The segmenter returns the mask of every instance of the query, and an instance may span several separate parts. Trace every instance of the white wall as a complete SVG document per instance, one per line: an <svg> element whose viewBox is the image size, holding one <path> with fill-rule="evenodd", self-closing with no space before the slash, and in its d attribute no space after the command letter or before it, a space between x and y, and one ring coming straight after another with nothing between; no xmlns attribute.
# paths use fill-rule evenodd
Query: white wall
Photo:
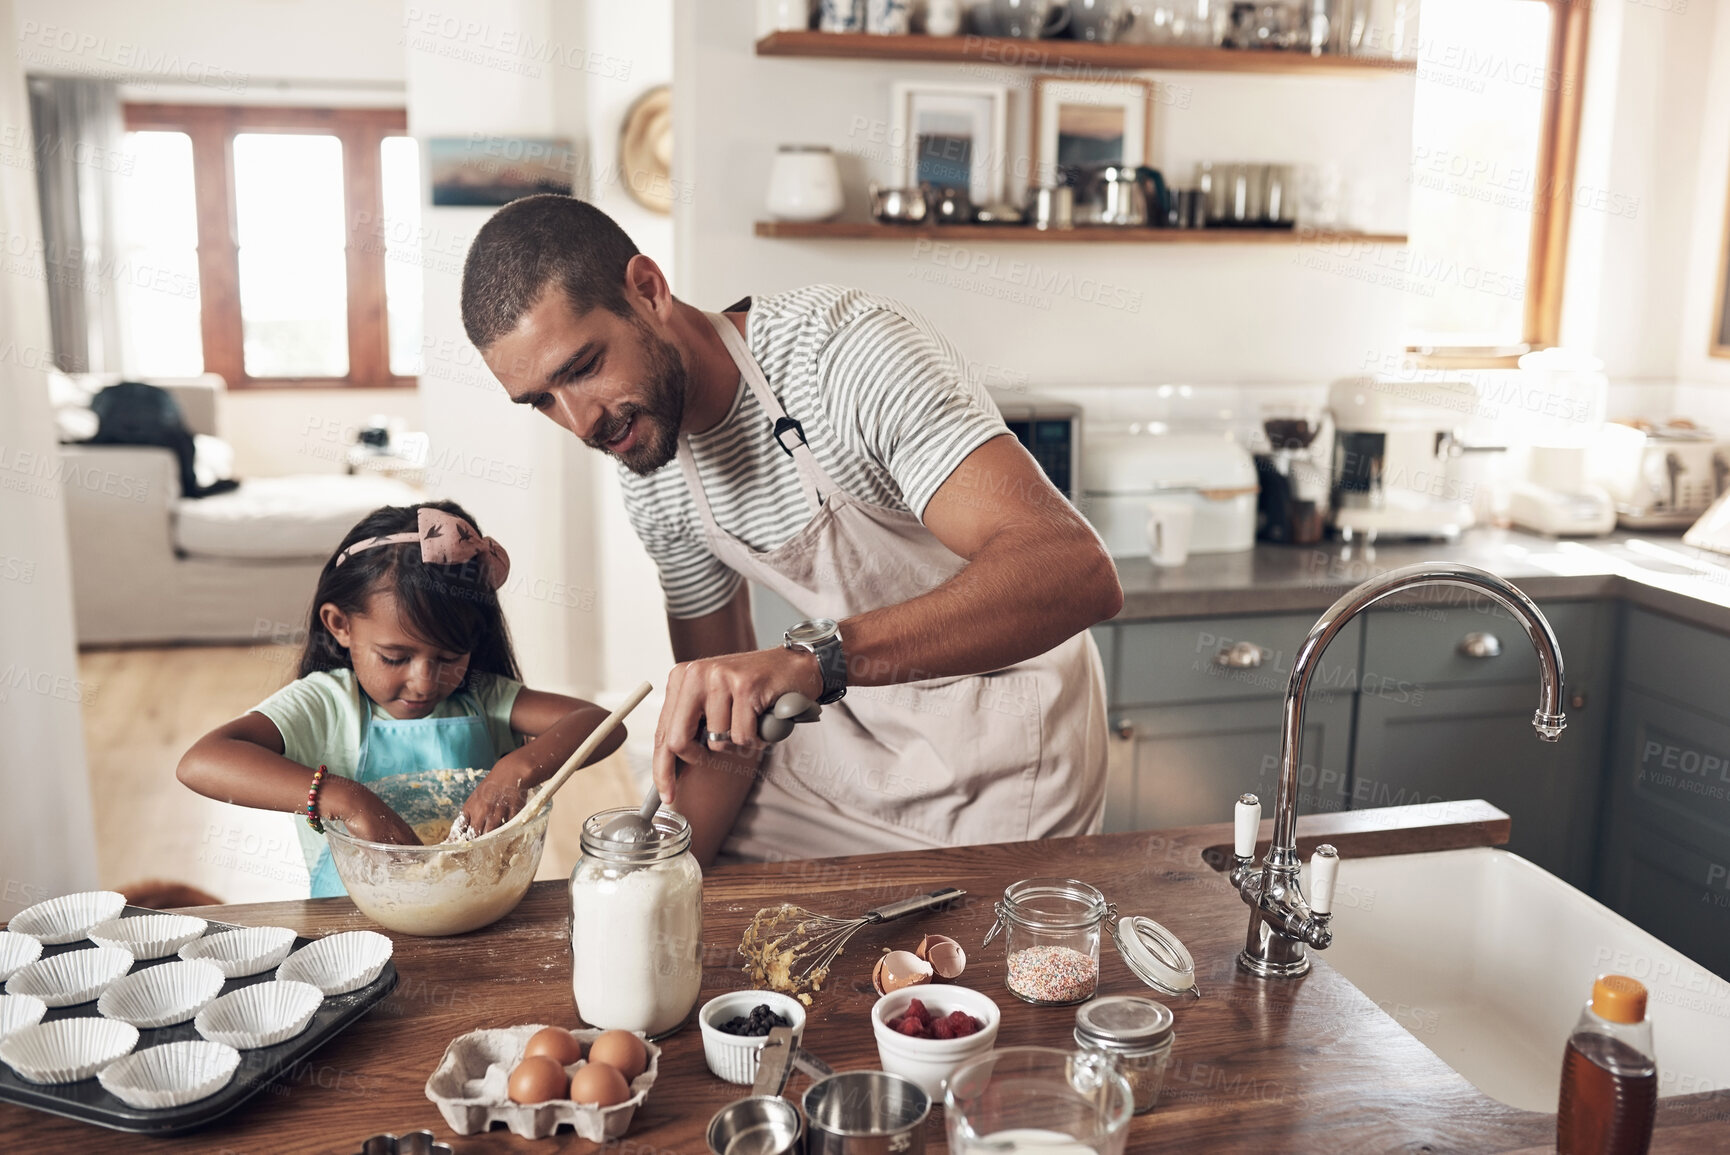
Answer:
<svg viewBox="0 0 1730 1155"><path fill-rule="evenodd" d="M1709 356L1707 349L1717 324L1714 314L1725 251L1727 202L1730 198L1730 0L1716 0L1716 23L1702 40L1710 55L1711 69L1700 104L1699 133L1692 147L1697 160L1693 190L1694 208L1688 240L1683 299L1677 343L1678 374L1686 383L1714 387L1730 386L1730 358Z"/></svg>
<svg viewBox="0 0 1730 1155"><path fill-rule="evenodd" d="M510 551L513 567L504 602L526 679L538 687L589 692L600 683L594 484L586 450L579 441L528 409L512 405L465 337L460 315L460 263L426 263L424 314L426 341L421 393L424 422L435 449L452 447L483 467L449 478L443 493L462 503ZM586 44L585 6L551 0L462 0L441 5L438 16L407 21L407 89L410 132L419 139L480 133L505 137L562 136L574 138L580 155L587 142L587 73L560 63L531 61L502 46L529 37L540 43ZM437 208L423 206L423 246L464 254L473 235L492 212L484 208Z"/></svg>
<svg viewBox="0 0 1730 1155"><path fill-rule="evenodd" d="M1563 343L1594 350L1614 382L1646 387L1654 408L1663 408L1662 393L1693 370L1685 363L1691 348L1703 353L1708 324L1689 313L1698 304L1695 269L1707 220L1714 235L1722 226L1725 151L1730 148L1730 127L1724 102L1730 98L1730 62L1725 58L1723 0L1686 4L1602 4L1592 7L1580 153L1575 183L1562 333ZM1716 194L1706 188L1707 173L1718 174ZM1708 139L1715 123L1719 141L1715 148Z"/></svg>
<svg viewBox="0 0 1730 1155"><path fill-rule="evenodd" d="M0 272L0 329L10 354L0 361L0 525L6 528L0 550L0 794L6 799L0 838L0 919L8 919L28 904L96 885L96 856L80 708L87 691L78 680L64 508L55 435L40 352L48 346L47 304L40 261L9 260ZM0 166L0 219L9 235L40 239L34 182L27 167ZM15 52L0 53L0 124L29 124L23 75ZM0 26L11 26L12 0L0 0Z"/></svg>
<svg viewBox="0 0 1730 1155"><path fill-rule="evenodd" d="M1401 347L1406 292L1371 283L1396 277L1400 252L1388 247L997 244L939 249L913 241L813 242L758 239L751 232L762 211L767 174L778 143L829 143L841 157L851 216L863 217L865 180L893 181L885 144L891 82L905 78L1011 84L1010 153L1025 153L1030 69L755 57L755 15L751 0L677 0L678 177L692 185L692 202L676 207L681 296L712 309L748 293L773 292L820 280L851 284L901 298L930 317L992 383L1035 385L1152 382L1318 381L1360 370L1369 354ZM1156 102L1154 160L1178 185L1189 185L1195 160L1336 160L1367 190L1373 208L1360 225L1399 231L1404 225L1414 83L1410 77L1277 77L1172 73ZM1057 290L1027 292L1028 265Z"/></svg>

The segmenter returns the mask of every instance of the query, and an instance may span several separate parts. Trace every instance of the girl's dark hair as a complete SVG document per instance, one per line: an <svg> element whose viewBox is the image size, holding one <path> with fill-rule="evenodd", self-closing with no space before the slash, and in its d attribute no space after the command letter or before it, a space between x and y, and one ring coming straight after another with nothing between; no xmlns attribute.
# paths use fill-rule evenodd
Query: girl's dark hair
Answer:
<svg viewBox="0 0 1730 1155"><path fill-rule="evenodd" d="M339 567L335 561L351 544L370 538L417 531L419 509L433 507L476 523L470 515L454 502L437 501L402 507L388 506L374 511L355 525L323 568L313 597L306 642L296 675L353 667L350 652L339 644L323 623L319 608L329 602L346 614L367 613L369 599L379 591L393 594L404 625L418 638L443 650L471 655L463 687L476 671L520 680L519 669L495 591L489 585L479 558L456 566L423 563L418 541L376 546L352 554Z"/></svg>

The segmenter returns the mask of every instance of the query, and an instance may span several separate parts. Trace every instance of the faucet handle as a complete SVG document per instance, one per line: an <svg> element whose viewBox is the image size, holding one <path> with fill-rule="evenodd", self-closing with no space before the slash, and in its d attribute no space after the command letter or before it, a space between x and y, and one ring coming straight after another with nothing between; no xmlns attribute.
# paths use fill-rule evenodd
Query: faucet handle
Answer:
<svg viewBox="0 0 1730 1155"><path fill-rule="evenodd" d="M1253 858L1261 819L1261 805L1256 794L1244 793L1237 801L1235 807L1235 855L1240 858Z"/></svg>
<svg viewBox="0 0 1730 1155"><path fill-rule="evenodd" d="M1314 913L1320 915L1330 915L1339 863L1338 851L1330 844L1321 844L1315 850L1310 861L1310 879L1311 893L1309 897L1309 905Z"/></svg>

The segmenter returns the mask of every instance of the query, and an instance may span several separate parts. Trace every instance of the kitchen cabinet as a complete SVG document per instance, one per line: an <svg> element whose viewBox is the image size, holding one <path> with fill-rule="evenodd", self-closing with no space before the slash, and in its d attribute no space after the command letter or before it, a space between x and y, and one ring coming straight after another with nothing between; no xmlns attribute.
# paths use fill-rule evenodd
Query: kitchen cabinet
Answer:
<svg viewBox="0 0 1730 1155"><path fill-rule="evenodd" d="M1124 709L1113 713L1113 737L1104 830L1110 832L1227 821L1237 798L1246 791L1258 794L1268 815L1273 811L1279 766L1281 709L1278 698L1233 702L1214 702ZM1300 814L1312 814L1344 810L1350 770L1352 703L1350 694L1334 694L1312 701L1305 712L1299 799Z"/></svg>
<svg viewBox="0 0 1730 1155"><path fill-rule="evenodd" d="M1596 893L1609 906L1720 975L1730 977L1730 638L1631 607L1624 609L1624 660L1607 766L1605 818Z"/></svg>
<svg viewBox="0 0 1730 1155"><path fill-rule="evenodd" d="M1530 725L1538 700L1539 668L1535 650L1513 617L1485 599L1439 606L1426 603L1366 614L1363 666L1359 684L1350 803L1355 808L1483 798L1513 818L1509 848L1585 891L1591 884L1608 696L1603 682L1613 623L1613 606L1599 602L1548 603L1541 607L1559 639L1564 661L1567 729L1557 743L1541 742Z"/></svg>
<svg viewBox="0 0 1730 1155"><path fill-rule="evenodd" d="M1298 647L1315 622L1311 614L1287 614L1125 623L1115 626L1107 671L1112 733L1105 830L1117 831L1226 820L1238 795L1255 791L1271 813L1277 778L1283 696ZM1299 806L1306 813L1343 810L1350 776L1351 734L1361 628L1354 621L1330 644L1317 668L1305 716Z"/></svg>

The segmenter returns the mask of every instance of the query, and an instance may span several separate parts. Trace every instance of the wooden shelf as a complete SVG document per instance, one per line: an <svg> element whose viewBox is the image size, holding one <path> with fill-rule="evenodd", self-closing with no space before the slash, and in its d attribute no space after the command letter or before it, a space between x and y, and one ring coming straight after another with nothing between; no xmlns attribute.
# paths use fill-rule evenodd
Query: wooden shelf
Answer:
<svg viewBox="0 0 1730 1155"><path fill-rule="evenodd" d="M922 239L975 243L1100 244L1292 244L1356 241L1397 245L1406 245L1406 235L1386 233L1331 232L1290 229L1243 229L1221 228L1189 229L1082 226L1067 230L1039 230L1026 226L969 224L965 225L893 225L870 222L800 222L758 221L755 225L756 236L775 239L825 240L913 240Z"/></svg>
<svg viewBox="0 0 1730 1155"><path fill-rule="evenodd" d="M1375 76L1415 74L1416 61L1326 54L1319 56L1293 51L1223 49L1180 45L1137 45L1055 40L1024 40L970 35L946 37L919 35L896 36L810 31L776 31L756 41L757 56L982 64L1084 74L1090 69L1240 72L1244 73Z"/></svg>

